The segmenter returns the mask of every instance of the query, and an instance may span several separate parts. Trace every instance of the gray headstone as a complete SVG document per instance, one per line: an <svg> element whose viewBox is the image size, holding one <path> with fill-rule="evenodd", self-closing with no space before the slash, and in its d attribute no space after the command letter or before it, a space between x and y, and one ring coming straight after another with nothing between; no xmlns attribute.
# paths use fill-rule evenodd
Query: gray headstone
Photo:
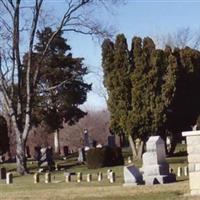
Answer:
<svg viewBox="0 0 200 200"><path fill-rule="evenodd" d="M131 166L124 166L124 186L135 186L139 184L142 184L143 182L142 174L141 173L138 168L137 168L133 165L129 165Z"/></svg>
<svg viewBox="0 0 200 200"><path fill-rule="evenodd" d="M41 167L45 168L48 167L46 168L52 169L52 168L54 164L53 159L53 155L52 148L50 147L46 148L42 148L40 151L41 155L39 163L40 167L43 168Z"/></svg>
<svg viewBox="0 0 200 200"><path fill-rule="evenodd" d="M5 167L1 167L0 170L0 180L6 179L6 168Z"/></svg>
<svg viewBox="0 0 200 200"><path fill-rule="evenodd" d="M111 147L115 147L116 145L115 140L115 136L113 135L109 136L108 137L108 146Z"/></svg>
<svg viewBox="0 0 200 200"><path fill-rule="evenodd" d="M82 163L83 161L84 163L86 159L85 158L85 152L84 148L79 148L78 151L78 161Z"/></svg>
<svg viewBox="0 0 200 200"><path fill-rule="evenodd" d="M90 141L88 131L87 129L84 129L84 134L83 132L84 136L84 147L89 147L90 149L90 144L91 146Z"/></svg>
<svg viewBox="0 0 200 200"><path fill-rule="evenodd" d="M148 151L143 154L143 165L140 171L144 172L143 173L143 179L145 182L145 184L150 184L148 185L157 184L161 184L165 183L174 182L175 181L175 177L174 175L169 173L169 166L165 159L166 156L165 151L165 146L164 141L159 137L161 136L151 136L147 142L146 148L147 150Z"/></svg>

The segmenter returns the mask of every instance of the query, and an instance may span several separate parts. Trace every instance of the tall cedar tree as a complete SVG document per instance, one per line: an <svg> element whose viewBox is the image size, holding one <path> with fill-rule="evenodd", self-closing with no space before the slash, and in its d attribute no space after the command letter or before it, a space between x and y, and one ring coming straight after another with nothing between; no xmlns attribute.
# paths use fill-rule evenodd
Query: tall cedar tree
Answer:
<svg viewBox="0 0 200 200"><path fill-rule="evenodd" d="M33 112L34 120L36 122L43 120L45 121L54 133L55 152L59 154L59 129L62 128L63 122L67 123L71 125L78 121L81 118L87 114L78 107L85 102L87 98L87 92L91 90L91 85L84 82L83 77L88 73L87 68L83 64L83 58L73 58L70 51L71 49L66 40L62 36L62 32L59 32L52 43L50 44L42 67L40 72L39 79L38 95L36 95L34 103L36 104L35 108ZM54 32L48 27L42 31L37 33L38 42L35 46L36 53L35 54L35 60L37 65L37 60L39 60L49 38Z"/></svg>
<svg viewBox="0 0 200 200"><path fill-rule="evenodd" d="M131 98L130 92L131 86L130 77L129 53L125 36L122 34L117 36L114 46L110 40L105 40L102 46L103 51L102 52L102 56L103 58L102 63L104 74L104 84L108 91L109 96L108 101L108 108L111 114L110 125L110 131L116 133L123 134L125 129L125 124L127 120L128 112L130 108Z"/></svg>
<svg viewBox="0 0 200 200"><path fill-rule="evenodd" d="M109 99L108 104L108 108L111 113L111 122L114 121L121 129L126 134L133 137L134 139L138 138L142 141L137 153L133 143L133 141L131 146L134 154L136 152L141 158L143 145L149 136L159 134L163 137L165 137L165 132L168 109L174 97L176 80L177 66L176 60L171 51L167 52L162 50L156 50L155 45L151 38L148 37L143 40L138 37L133 38L132 43L132 48L129 54L124 35L118 35L114 47L114 55L113 52L113 43L112 46L112 53L108 50L109 45L103 45L103 58L104 78L104 82L107 83L112 80L112 85L105 84L108 90ZM107 59L111 57L113 59Z"/></svg>
<svg viewBox="0 0 200 200"><path fill-rule="evenodd" d="M178 65L177 69L177 73L175 83L176 92L175 93L172 104L169 108L170 111L168 115L168 122L167 126L168 130L172 133L172 147L171 152L172 154L177 143L181 138L181 132L185 130L191 130L191 126L195 124L198 116L200 113L200 94L198 91L198 86L200 83L200 52L194 49L187 47L183 49L175 49L172 56L176 57L176 61Z"/></svg>
<svg viewBox="0 0 200 200"><path fill-rule="evenodd" d="M116 87L115 79L116 75L116 70L114 66L114 46L113 42L109 39L107 39L103 42L102 47L102 64L104 75L104 85L107 89L108 95L108 108L110 112L110 131L116 133L121 133L122 130L119 124L119 117L116 110L117 102L115 98L115 92L114 88Z"/></svg>

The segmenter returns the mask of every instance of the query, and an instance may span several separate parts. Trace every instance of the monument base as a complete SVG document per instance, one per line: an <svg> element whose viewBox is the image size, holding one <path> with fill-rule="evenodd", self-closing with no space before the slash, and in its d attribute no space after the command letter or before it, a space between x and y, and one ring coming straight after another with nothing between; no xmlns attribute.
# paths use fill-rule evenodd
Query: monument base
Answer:
<svg viewBox="0 0 200 200"><path fill-rule="evenodd" d="M148 185L160 184L171 183L176 181L176 176L173 174L169 174L167 175L160 175L154 176L156 175L152 176L148 176L144 177L146 176L143 177L144 179L145 184Z"/></svg>

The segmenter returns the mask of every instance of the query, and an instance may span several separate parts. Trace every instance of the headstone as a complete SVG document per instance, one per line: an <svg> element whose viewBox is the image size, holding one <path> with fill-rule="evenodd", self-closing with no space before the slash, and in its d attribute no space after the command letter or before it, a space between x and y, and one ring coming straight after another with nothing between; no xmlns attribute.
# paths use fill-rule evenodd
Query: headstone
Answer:
<svg viewBox="0 0 200 200"><path fill-rule="evenodd" d="M184 169L184 176L188 176L188 171L189 173L188 166L185 166Z"/></svg>
<svg viewBox="0 0 200 200"><path fill-rule="evenodd" d="M175 180L175 175L169 173L169 166L165 159L166 157L165 150L165 146L164 141L159 137L161 136L151 136L147 142L146 147L147 153L146 151L143 155L143 165L140 171L143 172L143 179L145 183L145 184L150 185L157 184L161 184L165 183L174 182Z"/></svg>
<svg viewBox="0 0 200 200"><path fill-rule="evenodd" d="M38 184L40 180L39 173L35 173L34 176L34 181L35 185L37 182Z"/></svg>
<svg viewBox="0 0 200 200"><path fill-rule="evenodd" d="M182 136L184 136L186 137L187 145L188 161L189 165L188 164L189 170L189 178L190 194L193 195L200 195L200 156L200 150L199 152L200 146L200 130L195 130L197 131L192 131L182 132Z"/></svg>
<svg viewBox="0 0 200 200"><path fill-rule="evenodd" d="M84 147L86 151L89 150L91 146L90 147L91 143L90 145L90 140L89 136L88 131L87 129L84 129L84 134L83 132L84 138Z"/></svg>
<svg viewBox="0 0 200 200"><path fill-rule="evenodd" d="M115 174L112 170L112 172L110 172L110 180L109 178L110 183L114 183L115 181Z"/></svg>
<svg viewBox="0 0 200 200"><path fill-rule="evenodd" d="M40 153L41 147L40 146L36 146L34 149L34 157L37 162L38 160L38 164L39 163L41 156L41 151Z"/></svg>
<svg viewBox="0 0 200 200"><path fill-rule="evenodd" d="M65 157L68 156L69 152L69 150L68 146L64 146L63 149L63 153Z"/></svg>
<svg viewBox="0 0 200 200"><path fill-rule="evenodd" d="M49 168L47 169L52 170L54 164L53 159L53 152L51 147L47 147L49 148L41 148L40 152L41 154L40 160L39 163L40 168Z"/></svg>
<svg viewBox="0 0 200 200"><path fill-rule="evenodd" d="M110 174L112 171L113 170L109 169L107 171L107 179L110 179Z"/></svg>
<svg viewBox="0 0 200 200"><path fill-rule="evenodd" d="M87 182L91 182L92 180L92 175L91 174L87 174Z"/></svg>
<svg viewBox="0 0 200 200"><path fill-rule="evenodd" d="M103 176L102 172L99 172L98 175L98 181L101 182L103 178Z"/></svg>
<svg viewBox="0 0 200 200"><path fill-rule="evenodd" d="M182 167L178 167L177 170L177 177L181 177L183 173Z"/></svg>
<svg viewBox="0 0 200 200"><path fill-rule="evenodd" d="M111 147L115 147L116 145L115 140L115 136L113 135L109 136L108 137L108 146Z"/></svg>
<svg viewBox="0 0 200 200"><path fill-rule="evenodd" d="M65 182L68 182L66 183L71 182L71 174L69 173L65 175Z"/></svg>
<svg viewBox="0 0 200 200"><path fill-rule="evenodd" d="M129 165L130 164L132 163L131 157L129 156L127 161Z"/></svg>
<svg viewBox="0 0 200 200"><path fill-rule="evenodd" d="M78 183L82 181L82 174L83 173L79 172L77 174L77 181Z"/></svg>
<svg viewBox="0 0 200 200"><path fill-rule="evenodd" d="M6 184L12 184L13 182L13 174L11 173L7 173L6 176Z"/></svg>
<svg viewBox="0 0 200 200"><path fill-rule="evenodd" d="M79 148L78 151L78 161L81 163L85 162L86 158L85 157L85 149L83 148Z"/></svg>
<svg viewBox="0 0 200 200"><path fill-rule="evenodd" d="M0 155L0 163L4 163L5 159L5 156L4 155Z"/></svg>
<svg viewBox="0 0 200 200"><path fill-rule="evenodd" d="M133 165L128 165L130 166L124 166L124 184L122 185L127 186L135 186L139 184L142 184L143 182L143 180L141 172Z"/></svg>
<svg viewBox="0 0 200 200"><path fill-rule="evenodd" d="M6 168L5 167L1 167L0 170L0 180L6 179Z"/></svg>
<svg viewBox="0 0 200 200"><path fill-rule="evenodd" d="M45 183L50 183L51 181L51 173L45 173Z"/></svg>
<svg viewBox="0 0 200 200"><path fill-rule="evenodd" d="M104 147L100 144L99 144L95 147L97 148L101 148Z"/></svg>
<svg viewBox="0 0 200 200"><path fill-rule="evenodd" d="M26 146L26 157L29 158L31 157L30 153L30 149L29 146Z"/></svg>

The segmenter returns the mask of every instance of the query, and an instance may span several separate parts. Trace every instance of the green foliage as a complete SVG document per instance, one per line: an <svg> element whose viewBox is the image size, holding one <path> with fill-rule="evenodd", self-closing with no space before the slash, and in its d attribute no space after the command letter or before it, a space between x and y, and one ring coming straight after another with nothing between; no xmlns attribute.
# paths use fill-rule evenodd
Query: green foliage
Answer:
<svg viewBox="0 0 200 200"><path fill-rule="evenodd" d="M131 87L131 83L129 77L130 72L129 59L129 53L125 36L122 34L118 35L114 44L109 40L105 40L102 46L103 52L102 50L103 64L102 62L104 74L104 84L108 91L109 96L108 101L108 107L110 111L111 115L110 126L112 132L121 132L124 128L124 123L126 120L128 112L130 106L131 98L129 91Z"/></svg>
<svg viewBox="0 0 200 200"><path fill-rule="evenodd" d="M88 150L87 153L86 159L87 161L87 165L89 169L101 168L102 167L108 166L123 165L124 163L123 157L122 154L121 148L117 147L104 147L102 148L96 148Z"/></svg>
<svg viewBox="0 0 200 200"><path fill-rule="evenodd" d="M50 45L45 56L40 72L38 82L38 86L37 93L34 99L35 106L33 112L33 120L37 123L43 120L49 125L52 130L55 130L61 128L64 121L70 124L77 122L80 118L87 114L78 107L85 102L87 98L87 92L91 90L91 85L84 82L83 78L88 72L87 67L83 65L83 58L73 58L71 51L71 47L67 43L66 39L62 38L62 31L58 34ZM35 54L34 65L37 66L49 38L54 32L48 27L41 32L37 31L38 42L35 46L36 53Z"/></svg>
<svg viewBox="0 0 200 200"><path fill-rule="evenodd" d="M5 153L9 150L9 141L8 132L7 123L4 117L0 116L0 155L4 154Z"/></svg>
<svg viewBox="0 0 200 200"><path fill-rule="evenodd" d="M104 84L108 91L108 108L111 114L111 130L119 135L122 131L127 134L131 134L135 138L139 138L145 141L152 135L160 135L165 137L166 130L172 132L174 136L181 137L177 133L183 130L188 130L192 124L196 122L197 117L200 112L200 94L197 89L200 83L200 52L191 48L187 47L183 49L172 49L168 46L163 50L156 49L153 40L149 37L142 39L138 37L133 38L130 52L127 47L126 38L122 34L117 36L115 43L105 40L102 46L102 65L104 72Z"/></svg>

